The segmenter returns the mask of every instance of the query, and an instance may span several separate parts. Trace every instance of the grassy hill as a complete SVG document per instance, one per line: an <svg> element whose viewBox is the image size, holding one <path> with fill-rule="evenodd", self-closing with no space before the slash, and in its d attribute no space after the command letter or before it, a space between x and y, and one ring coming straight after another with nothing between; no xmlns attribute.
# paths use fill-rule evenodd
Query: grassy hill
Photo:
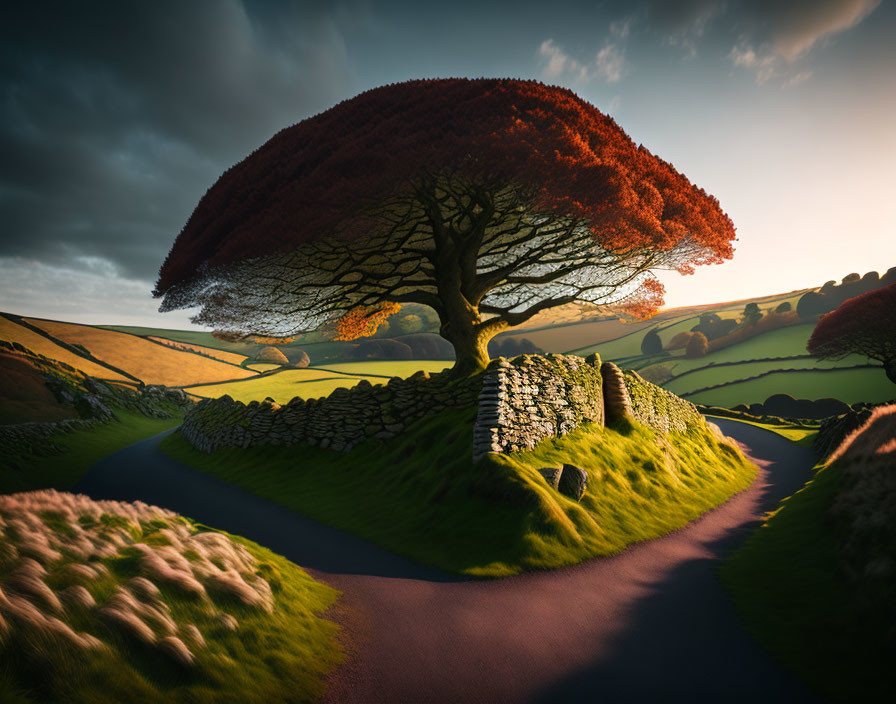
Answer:
<svg viewBox="0 0 896 704"><path fill-rule="evenodd" d="M43 331L52 337L70 345L80 346L88 353L112 367L119 369L147 384L160 384L168 386L183 386L191 384L223 380L247 378L256 374L252 370L185 350L179 350L135 335L101 329L93 326L36 319L24 319L25 322Z"/></svg>
<svg viewBox="0 0 896 704"><path fill-rule="evenodd" d="M736 447L718 438L705 425L666 437L640 424L615 428L585 425L566 435L542 442L534 450L504 455L489 454L477 462L472 461L472 429L476 408L449 411L416 423L403 435L386 441L369 440L348 453L306 446L298 455L294 447L271 446L221 450L208 454L197 451L178 433L163 439L162 449L176 459L323 522L371 540L392 551L446 570L480 576L500 576L573 564L590 557L613 554L633 542L659 536L681 526L750 484L756 468L744 459ZM550 487L538 470L569 462L586 470L590 481L580 503Z"/></svg>
<svg viewBox="0 0 896 704"><path fill-rule="evenodd" d="M128 377L118 372L90 360L83 356L63 347L44 336L5 317L0 316L0 340L20 344L36 353L72 366L90 376L98 378L119 381L129 381Z"/></svg>
<svg viewBox="0 0 896 704"><path fill-rule="evenodd" d="M760 334L691 360L680 350L654 356L643 356L640 348L646 334L655 330L665 346L679 333L690 331L705 313L739 322L746 303L756 303L765 314L786 302L794 309L804 290L739 301L667 310L647 321L624 323L616 317L595 318L592 312L576 308L565 309L556 316L540 316L536 323L506 332L501 337L527 338L544 351L585 355L596 352L603 358L636 370L670 390L695 402L728 407L761 402L776 392L803 398L835 397L848 403L881 401L896 397L896 390L877 369L867 368L868 360L855 356L836 362L821 362L808 356L805 346L815 322L801 322L791 312L794 324ZM288 356L302 350L308 354L313 366L305 370L282 369L274 365L251 362L263 345L251 342L226 342L205 331L186 331L120 326L88 326L32 319L21 321L44 334L45 338L10 320L0 319L0 338L18 341L100 377L184 386L199 397L216 397L227 394L241 401L261 400L268 396L282 403L297 395L307 398L329 395L335 388L350 386L365 378L407 376L420 368L435 373L451 362L375 359L349 362L355 342L297 342L279 347ZM79 356L71 345L81 345L87 356Z"/></svg>
<svg viewBox="0 0 896 704"><path fill-rule="evenodd" d="M752 634L771 652L827 700L841 702L882 702L896 699L896 682L891 669L896 649L896 582L893 578L896 543L893 469L896 464L896 406L880 407L860 429L847 436L831 456L817 466L808 485L786 500L724 565L721 574Z"/></svg>
<svg viewBox="0 0 896 704"><path fill-rule="evenodd" d="M0 642L0 699L4 702L62 702L97 704L127 701L156 703L313 701L324 692L326 673L342 659L336 624L320 616L337 598L338 592L307 575L301 568L255 543L200 525L169 511L139 503L95 501L83 496L48 491L0 496L0 514L6 527L0 564L3 638Z"/></svg>

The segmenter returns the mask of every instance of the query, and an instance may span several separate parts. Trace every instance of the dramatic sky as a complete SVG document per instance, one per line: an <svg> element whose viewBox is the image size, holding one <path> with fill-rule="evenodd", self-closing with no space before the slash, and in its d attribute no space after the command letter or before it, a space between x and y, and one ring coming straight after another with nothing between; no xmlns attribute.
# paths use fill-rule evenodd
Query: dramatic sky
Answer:
<svg viewBox="0 0 896 704"><path fill-rule="evenodd" d="M412 78L457 76L534 78L568 87L614 117L629 134L718 198L739 229L735 260L688 276L665 275L668 305L721 301L816 285L847 274L896 267L896 227L892 213L896 188L896 17L893 0L673 0L565 2L246 2L236 1L57 2L4 2L0 14L0 310L71 320L186 327L187 314L159 314L150 295L161 261L199 199L219 175L281 129L371 87Z"/></svg>

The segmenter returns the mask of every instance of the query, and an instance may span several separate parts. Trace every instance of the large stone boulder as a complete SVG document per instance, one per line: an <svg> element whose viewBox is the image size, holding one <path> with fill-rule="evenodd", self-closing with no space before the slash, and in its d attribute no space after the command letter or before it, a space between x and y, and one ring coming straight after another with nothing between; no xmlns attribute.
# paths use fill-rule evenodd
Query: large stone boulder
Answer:
<svg viewBox="0 0 896 704"><path fill-rule="evenodd" d="M562 467L545 467L538 470L548 485L550 485L553 489L557 490L562 472Z"/></svg>
<svg viewBox="0 0 896 704"><path fill-rule="evenodd" d="M579 502L584 494L587 486L588 476L585 470L576 466L568 464L564 464L560 474L558 485L558 490L565 495Z"/></svg>

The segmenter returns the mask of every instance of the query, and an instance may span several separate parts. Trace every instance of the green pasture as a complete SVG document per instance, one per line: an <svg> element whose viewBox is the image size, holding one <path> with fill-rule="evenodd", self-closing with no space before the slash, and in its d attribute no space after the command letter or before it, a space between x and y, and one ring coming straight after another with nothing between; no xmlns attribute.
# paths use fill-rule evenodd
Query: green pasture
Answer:
<svg viewBox="0 0 896 704"><path fill-rule="evenodd" d="M304 399L326 396L337 388L355 386L363 377L372 383L382 383L382 378L337 374L323 370L305 368L307 369L287 369L267 375L230 382L189 387L184 389L191 394L207 398L217 398L226 395L245 403L262 400L268 397L283 405L298 396Z"/></svg>
<svg viewBox="0 0 896 704"><path fill-rule="evenodd" d="M720 384L744 379L774 370L789 369L829 369L856 366L868 362L864 357L852 356L852 357L834 362L810 358L751 362L727 366L712 366L689 373L679 378L673 378L661 386L676 394L681 395L695 390ZM681 373L681 368L673 362L666 365L675 374Z"/></svg>
<svg viewBox="0 0 896 704"><path fill-rule="evenodd" d="M386 383L393 376L408 377L420 370L435 374L452 365L452 362L423 360L413 361L372 361L335 363L320 367L310 367L302 369L287 369L262 376L224 383L186 387L188 393L207 398L218 398L226 394L237 400L245 403L270 397L283 405L298 396L304 399L325 397L338 388L351 388L364 378L372 384Z"/></svg>
<svg viewBox="0 0 896 704"><path fill-rule="evenodd" d="M431 374L435 374L453 366L453 361L437 360L400 360L396 361L380 360L368 360L366 361L329 363L311 368L361 376L399 377L406 378L421 370Z"/></svg>
<svg viewBox="0 0 896 704"><path fill-rule="evenodd" d="M772 394L785 393L797 398L815 400L820 398L833 397L850 404L861 402L881 402L896 398L896 386L887 379L882 369L835 369L831 371L778 373L764 377L686 396L689 401L710 406L731 407L738 404L762 403Z"/></svg>
<svg viewBox="0 0 896 704"><path fill-rule="evenodd" d="M244 365L245 367L261 373L275 370L281 368L282 365L269 363L251 363Z"/></svg>

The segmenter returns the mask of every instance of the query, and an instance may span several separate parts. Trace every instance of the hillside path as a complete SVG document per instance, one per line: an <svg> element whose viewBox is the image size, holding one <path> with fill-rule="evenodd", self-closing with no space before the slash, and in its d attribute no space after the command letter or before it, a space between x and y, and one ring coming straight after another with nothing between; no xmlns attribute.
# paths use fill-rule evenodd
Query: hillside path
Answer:
<svg viewBox="0 0 896 704"><path fill-rule="evenodd" d="M571 568L491 581L467 581L409 562L368 542L323 525L172 460L157 449L161 434L128 447L98 462L74 489L91 497L142 501L166 507L202 522L250 538L307 568L313 575L344 591L336 617L345 625L350 641L348 662L336 671L326 698L333 702L484 702L800 702L817 700L772 660L745 631L714 570L760 522L762 515L805 483L813 461L811 452L759 427L719 419L723 432L738 440L762 470L752 486L684 528L662 538L638 544L613 557L593 560Z"/></svg>

